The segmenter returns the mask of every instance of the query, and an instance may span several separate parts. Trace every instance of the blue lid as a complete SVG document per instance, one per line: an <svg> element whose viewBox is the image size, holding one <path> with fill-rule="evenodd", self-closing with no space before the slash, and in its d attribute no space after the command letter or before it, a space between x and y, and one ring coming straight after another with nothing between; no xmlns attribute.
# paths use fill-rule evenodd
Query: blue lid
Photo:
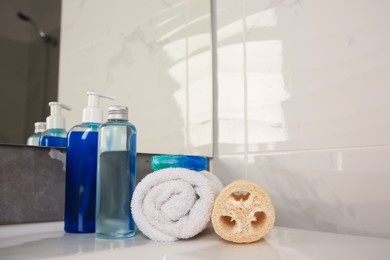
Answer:
<svg viewBox="0 0 390 260"><path fill-rule="evenodd" d="M202 156L197 156L177 155L156 155L151 157L151 167L152 171L154 171L166 168L184 168L196 171L199 171L206 170L207 166L207 158Z"/></svg>

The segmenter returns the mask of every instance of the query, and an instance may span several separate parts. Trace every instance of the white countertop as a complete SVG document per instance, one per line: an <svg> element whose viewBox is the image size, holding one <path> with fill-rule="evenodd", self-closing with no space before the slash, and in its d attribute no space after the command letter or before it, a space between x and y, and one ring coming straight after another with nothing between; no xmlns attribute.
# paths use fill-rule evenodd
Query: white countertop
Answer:
<svg viewBox="0 0 390 260"><path fill-rule="evenodd" d="M276 227L263 239L255 243L242 245L230 243L221 239L216 235L211 227L193 239L171 243L160 243L151 241L139 233L132 239L119 241L95 240L94 234L67 234L63 232L63 222L53 222L49 223L27 224L0 226L0 260L13 259L110 259L212 259L265 259L269 260L284 259L354 259L390 259L390 239L385 239L345 235L330 233L309 231L280 227Z"/></svg>

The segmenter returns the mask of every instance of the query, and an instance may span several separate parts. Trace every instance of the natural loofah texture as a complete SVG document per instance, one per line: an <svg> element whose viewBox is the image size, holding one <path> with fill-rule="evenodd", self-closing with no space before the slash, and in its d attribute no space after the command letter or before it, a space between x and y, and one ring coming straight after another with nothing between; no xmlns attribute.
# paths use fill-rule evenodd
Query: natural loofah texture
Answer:
<svg viewBox="0 0 390 260"><path fill-rule="evenodd" d="M224 188L217 197L215 201L212 213L212 222L215 232L224 239L236 243L249 243L260 240L263 237L273 228L275 220L275 212L269 196L264 190L255 183L246 181L235 181Z"/></svg>

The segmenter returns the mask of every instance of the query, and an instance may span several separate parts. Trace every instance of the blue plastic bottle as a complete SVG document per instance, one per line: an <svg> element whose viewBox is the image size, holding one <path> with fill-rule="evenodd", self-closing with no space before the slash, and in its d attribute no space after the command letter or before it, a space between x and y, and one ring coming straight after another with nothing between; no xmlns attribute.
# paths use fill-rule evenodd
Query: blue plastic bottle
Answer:
<svg viewBox="0 0 390 260"><path fill-rule="evenodd" d="M135 232L135 226L130 209L130 204L134 189L135 189L136 175L136 127L127 121L128 113L127 107L119 106L110 106L109 111L108 122L102 124L99 130L98 172L97 179L96 218L96 237L103 239L125 239L134 236Z"/></svg>
<svg viewBox="0 0 390 260"><path fill-rule="evenodd" d="M98 141L98 129L102 121L102 111L99 107L99 97L112 98L105 95L91 92L87 92L88 98L88 107L84 108L82 124L77 125L70 129L67 140L66 175L65 202L64 230L69 233L91 233L95 232L95 216L96 194L96 179L97 163Z"/></svg>
<svg viewBox="0 0 390 260"><path fill-rule="evenodd" d="M47 117L46 122L47 130L43 132L40 138L39 145L44 146L66 148L67 144L67 133L65 129L65 118L61 114L61 109L71 110L71 108L63 104L56 102L50 102L49 104L51 112L51 116Z"/></svg>

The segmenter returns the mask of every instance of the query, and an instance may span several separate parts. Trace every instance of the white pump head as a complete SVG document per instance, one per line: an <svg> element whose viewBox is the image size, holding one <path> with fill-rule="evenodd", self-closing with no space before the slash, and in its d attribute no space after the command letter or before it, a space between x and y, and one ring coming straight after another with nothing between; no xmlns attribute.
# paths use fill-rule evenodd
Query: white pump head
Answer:
<svg viewBox="0 0 390 260"><path fill-rule="evenodd" d="M88 106L83 109L83 115L82 122L85 123L102 123L103 119L103 112L101 108L100 110L99 103L99 98L105 98L113 100L116 99L113 97L108 95L92 92L87 92L88 100Z"/></svg>
<svg viewBox="0 0 390 260"><path fill-rule="evenodd" d="M71 110L71 108L66 105L56 102L51 102L48 104L50 107L50 116L46 118L47 128L48 129L65 129L65 119L61 114L62 109Z"/></svg>

